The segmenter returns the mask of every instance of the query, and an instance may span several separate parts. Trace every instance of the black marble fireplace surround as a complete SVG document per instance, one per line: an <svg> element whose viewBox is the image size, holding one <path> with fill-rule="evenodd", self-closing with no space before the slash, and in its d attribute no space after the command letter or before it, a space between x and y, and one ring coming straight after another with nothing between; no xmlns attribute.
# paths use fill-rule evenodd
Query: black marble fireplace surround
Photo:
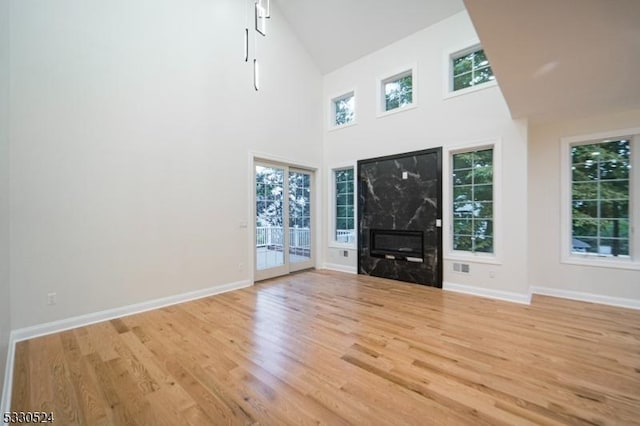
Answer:
<svg viewBox="0 0 640 426"><path fill-rule="evenodd" d="M442 186L441 148L426 150L358 161L358 273L410 282L442 288L442 232L436 221L442 217Z"/></svg>

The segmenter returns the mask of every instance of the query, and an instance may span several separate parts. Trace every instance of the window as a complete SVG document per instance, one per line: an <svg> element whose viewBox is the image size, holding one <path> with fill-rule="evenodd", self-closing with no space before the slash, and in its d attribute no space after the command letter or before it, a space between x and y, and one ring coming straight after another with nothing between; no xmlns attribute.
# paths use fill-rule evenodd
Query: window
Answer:
<svg viewBox="0 0 640 426"><path fill-rule="evenodd" d="M355 123L355 95L354 90L348 93L332 99L331 104L332 112L331 117L331 123L332 127L340 127Z"/></svg>
<svg viewBox="0 0 640 426"><path fill-rule="evenodd" d="M631 160L630 154L631 144L629 139L571 146L572 175L571 182L572 204L572 253L594 253L604 256L621 256L628 257L630 253L629 238L630 225L629 220L629 196Z"/></svg>
<svg viewBox="0 0 640 426"><path fill-rule="evenodd" d="M494 174L493 165L493 147L478 150L453 153L452 158L452 219L453 237L452 248L456 251L464 251L476 253L494 253L494 213L493 178Z"/></svg>
<svg viewBox="0 0 640 426"><path fill-rule="evenodd" d="M413 100L413 95L412 91L413 87L413 80L410 70L406 75L398 76L384 82L384 93L385 97L384 99L385 105L384 110L388 111L408 105L412 104Z"/></svg>
<svg viewBox="0 0 640 426"><path fill-rule="evenodd" d="M640 207L639 200L631 195L639 185L640 175L633 170L640 160L640 142L637 134L640 129L633 129L624 133L616 132L612 135L594 135L582 137L563 139L565 145L563 153L567 167L565 174L566 189L563 193L563 204L567 241L564 242L563 257L566 262L571 259L586 263L610 266L616 263L631 264L638 261L638 253L634 253L639 244L637 232L635 233L632 225Z"/></svg>
<svg viewBox="0 0 640 426"><path fill-rule="evenodd" d="M455 91L474 86L491 81L495 79L494 75L488 60L482 48L477 47L470 51L465 51L456 55L452 56L452 89Z"/></svg>
<svg viewBox="0 0 640 426"><path fill-rule="evenodd" d="M335 208L334 212L335 216L335 232L333 239L336 243L353 244L355 241L355 224L354 201L354 167L333 170L335 197Z"/></svg>
<svg viewBox="0 0 640 426"><path fill-rule="evenodd" d="M400 111L408 109L417 105L416 98L416 67L414 66L396 73L389 77L378 80L379 108L379 115L385 115L388 113Z"/></svg>

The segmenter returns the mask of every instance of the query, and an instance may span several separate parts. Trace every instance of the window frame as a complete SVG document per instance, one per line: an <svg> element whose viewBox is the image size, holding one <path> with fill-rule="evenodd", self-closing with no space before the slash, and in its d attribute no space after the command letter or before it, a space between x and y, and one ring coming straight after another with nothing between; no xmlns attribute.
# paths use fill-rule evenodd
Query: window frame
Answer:
<svg viewBox="0 0 640 426"><path fill-rule="evenodd" d="M495 139L466 143L453 146L446 149L446 161L443 161L443 178L445 175L447 180L443 187L443 228L447 233L447 237L443 239L444 260L451 261L463 261L498 265L502 264L502 165L502 139ZM464 251L465 250L454 250L453 245L453 168L453 154L485 150L493 148L493 253Z"/></svg>
<svg viewBox="0 0 640 426"><path fill-rule="evenodd" d="M356 183L357 179L357 166L355 161L353 162L343 163L329 168L328 185L328 194L329 198L328 209L329 226L327 227L329 231L328 240L328 245L330 248L351 249L357 249L358 234L357 233L357 225L356 221L358 220L357 199ZM336 224L337 220L336 213L337 208L336 197L336 186L335 171L344 170L346 169L353 169L354 177L353 183L354 223L355 234L353 243L348 243L338 242L335 237L336 235Z"/></svg>
<svg viewBox="0 0 640 426"><path fill-rule="evenodd" d="M357 120L358 116L357 111L357 105L356 88L340 92L341 94L330 96L329 99L328 130L330 131L337 130L353 126L357 124ZM349 97L353 96L354 101L353 111L354 117L352 121L348 123L338 125L336 122L336 107L335 103L343 99L349 98Z"/></svg>
<svg viewBox="0 0 640 426"><path fill-rule="evenodd" d="M384 77L378 77L376 80L377 117L379 118L414 109L414 108L418 107L418 87L417 64L413 64L397 68L394 70L386 73ZM390 110L385 109L386 104L385 100L385 91L384 87L388 83L406 76L411 74L412 80L412 102L404 106L395 108Z"/></svg>
<svg viewBox="0 0 640 426"><path fill-rule="evenodd" d="M447 99L475 92L497 86L497 80L494 73L494 79L483 83L458 90L453 91L453 85L454 81L453 76L453 61L456 59L478 50L484 50L479 40L478 39L474 39L454 48L446 49L443 56L443 98ZM488 65L491 66L491 61Z"/></svg>
<svg viewBox="0 0 640 426"><path fill-rule="evenodd" d="M640 128L631 128L591 134L566 137L560 139L561 156L561 193L560 198L561 222L560 261L564 264L622 269L640 270L640 229L634 224L640 217L640 198L637 194L640 189L640 134ZM630 141L631 153L630 160L632 165L629 176L629 250L630 254L627 259L611 256L600 255L596 253L576 253L572 251L572 201L573 197L571 168L572 164L571 147L579 145L586 145L613 141L626 138Z"/></svg>

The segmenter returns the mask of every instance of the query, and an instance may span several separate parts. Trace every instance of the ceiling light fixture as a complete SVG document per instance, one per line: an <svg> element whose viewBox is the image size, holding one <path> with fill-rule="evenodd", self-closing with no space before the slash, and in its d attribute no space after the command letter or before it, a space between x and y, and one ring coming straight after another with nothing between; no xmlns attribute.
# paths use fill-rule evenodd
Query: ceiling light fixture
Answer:
<svg viewBox="0 0 640 426"><path fill-rule="evenodd" d="M254 87L257 92L259 89L259 65L257 59L254 59L253 63L254 67Z"/></svg>
<svg viewBox="0 0 640 426"><path fill-rule="evenodd" d="M266 20L271 17L270 4L270 0L251 0L253 4L254 20L255 32L266 38L267 33L267 27ZM260 86L259 75L259 66L257 57L258 41L254 32L253 51L253 79L255 91L258 91ZM248 62L250 53L249 50L249 20L248 9L244 10L248 13L245 15L247 24L244 33L244 54L245 62Z"/></svg>

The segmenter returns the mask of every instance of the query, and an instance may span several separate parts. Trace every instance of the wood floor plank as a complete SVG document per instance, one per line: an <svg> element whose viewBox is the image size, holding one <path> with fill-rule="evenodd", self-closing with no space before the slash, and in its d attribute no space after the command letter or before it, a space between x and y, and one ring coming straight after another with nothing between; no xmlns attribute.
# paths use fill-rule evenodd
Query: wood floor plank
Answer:
<svg viewBox="0 0 640 426"><path fill-rule="evenodd" d="M248 288L17 343L11 409L22 411L53 411L58 424L98 425L335 424L460 424L479 425L640 424L640 311L536 295L529 306L447 292L438 289L376 278L322 271L309 271L259 283Z"/></svg>

